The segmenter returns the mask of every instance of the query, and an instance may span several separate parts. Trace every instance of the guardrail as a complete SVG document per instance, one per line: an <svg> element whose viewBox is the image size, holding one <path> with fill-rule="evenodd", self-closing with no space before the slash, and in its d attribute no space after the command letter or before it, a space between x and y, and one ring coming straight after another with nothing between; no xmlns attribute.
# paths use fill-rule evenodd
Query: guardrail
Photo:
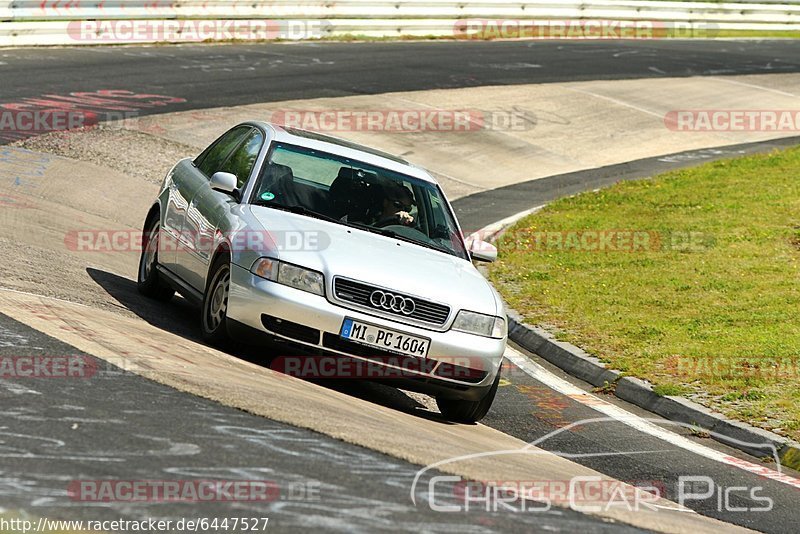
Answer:
<svg viewBox="0 0 800 534"><path fill-rule="evenodd" d="M533 18L592 18L666 20L695 20L702 19L735 22L755 22L754 18L770 17L760 22L782 22L779 18L783 16L796 17L800 10L800 3L739 0L720 2L641 0L525 0L343 0L294 2L287 0L253 1L231 0L175 0L169 1L147 0L115 0L101 1L61 0L13 0L0 7L0 21L114 19L193 18L304 18L327 19L334 18L383 19L406 18L448 18L452 19L482 17Z"/></svg>
<svg viewBox="0 0 800 534"><path fill-rule="evenodd" d="M766 0L756 3L739 0L716 2L645 0L592 0L590 4L579 0L340 0L299 2L286 0L259 1L225 0L93 0L16 0L0 3L0 46L64 45L121 42L191 41L186 31L201 33L196 40L225 40L229 34L238 39L295 39L357 35L376 37L421 36L464 36L462 29L471 21L482 21L486 24L529 24L534 20L548 26L553 21L580 21L587 26L592 21L620 21L624 23L685 30L690 37L697 31L731 30L800 31L800 4ZM198 31L202 23L176 24L168 21L213 21L217 28L234 27L245 28L240 33L222 31L203 33ZM129 28L131 34L142 31L128 39L119 39L117 28ZM164 25L160 30L153 30L156 24ZM298 31L303 24L307 31ZM249 31L258 28L264 31Z"/></svg>

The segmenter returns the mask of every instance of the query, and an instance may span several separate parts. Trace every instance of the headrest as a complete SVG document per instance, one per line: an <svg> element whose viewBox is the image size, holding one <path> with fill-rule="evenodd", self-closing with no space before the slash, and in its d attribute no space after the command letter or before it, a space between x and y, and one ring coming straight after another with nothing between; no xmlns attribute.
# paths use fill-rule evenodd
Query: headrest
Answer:
<svg viewBox="0 0 800 534"><path fill-rule="evenodd" d="M293 173L291 167L282 164L270 163L267 169L268 174L267 177L272 180L272 183L275 183L286 180L293 180Z"/></svg>

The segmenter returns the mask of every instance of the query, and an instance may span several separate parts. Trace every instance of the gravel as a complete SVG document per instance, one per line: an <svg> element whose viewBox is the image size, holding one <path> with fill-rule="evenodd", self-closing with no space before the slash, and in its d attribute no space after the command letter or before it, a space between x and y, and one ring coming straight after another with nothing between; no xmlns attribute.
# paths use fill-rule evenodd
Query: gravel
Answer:
<svg viewBox="0 0 800 534"><path fill-rule="evenodd" d="M95 127L76 130L54 132L17 142L12 145L29 150L53 154L113 169L132 177L153 183L160 184L168 170L181 158L197 156L197 148L140 132L100 125Z"/></svg>

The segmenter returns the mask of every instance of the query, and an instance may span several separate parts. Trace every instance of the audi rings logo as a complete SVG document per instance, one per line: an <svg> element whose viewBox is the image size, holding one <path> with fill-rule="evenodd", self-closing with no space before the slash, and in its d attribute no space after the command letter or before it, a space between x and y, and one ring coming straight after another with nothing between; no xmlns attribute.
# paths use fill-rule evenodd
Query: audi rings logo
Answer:
<svg viewBox="0 0 800 534"><path fill-rule="evenodd" d="M412 299L379 290L371 292L370 298L370 302L374 307L397 313L401 313L405 315L411 315L415 309L415 304Z"/></svg>

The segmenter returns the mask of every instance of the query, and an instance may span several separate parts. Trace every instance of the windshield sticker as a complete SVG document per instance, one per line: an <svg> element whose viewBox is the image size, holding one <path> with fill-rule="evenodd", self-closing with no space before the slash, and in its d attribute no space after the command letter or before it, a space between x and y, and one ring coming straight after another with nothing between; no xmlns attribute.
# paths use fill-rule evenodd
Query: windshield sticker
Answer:
<svg viewBox="0 0 800 534"><path fill-rule="evenodd" d="M265 201L270 201L274 199L275 195L271 192L265 192L260 195L261 199Z"/></svg>

